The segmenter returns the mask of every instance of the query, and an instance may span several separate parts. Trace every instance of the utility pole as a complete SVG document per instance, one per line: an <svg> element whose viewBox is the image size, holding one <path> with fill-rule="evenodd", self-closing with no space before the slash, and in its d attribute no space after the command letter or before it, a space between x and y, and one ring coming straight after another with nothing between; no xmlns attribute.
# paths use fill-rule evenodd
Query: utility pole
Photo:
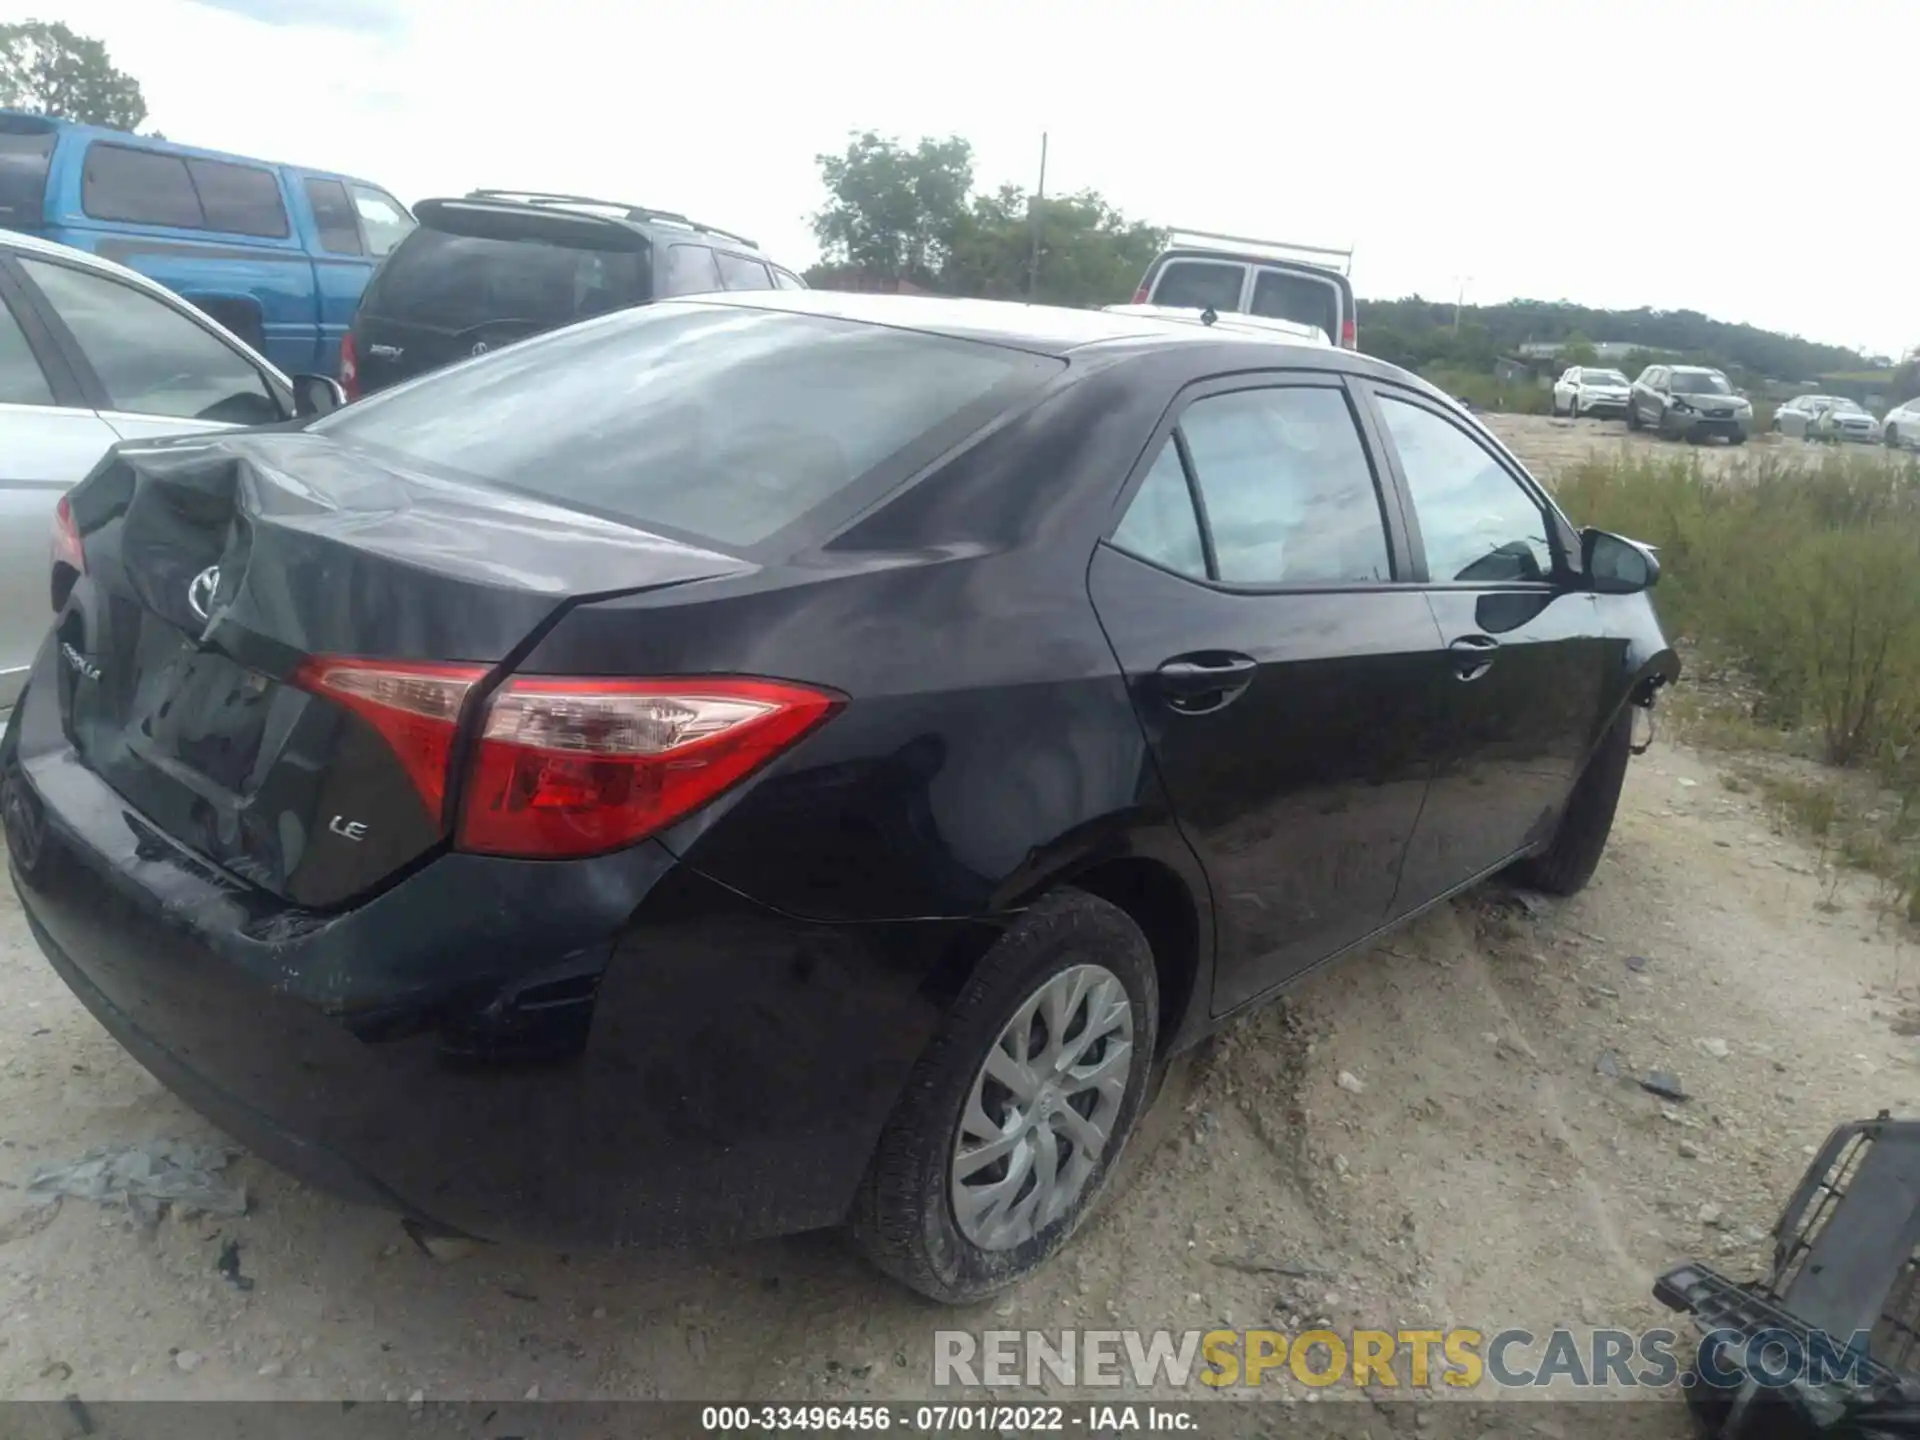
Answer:
<svg viewBox="0 0 1920 1440"><path fill-rule="evenodd" d="M1048 142L1047 134L1043 132L1041 145L1039 179L1034 201L1030 207L1031 237L1031 251L1029 271L1028 295L1030 302L1036 297L1041 248L1041 221L1040 214L1045 194L1045 177Z"/></svg>
<svg viewBox="0 0 1920 1440"><path fill-rule="evenodd" d="M1460 278L1458 288L1452 326L1452 333L1457 335L1460 322L1461 310L1464 299L1464 293L1472 277L1466 276Z"/></svg>

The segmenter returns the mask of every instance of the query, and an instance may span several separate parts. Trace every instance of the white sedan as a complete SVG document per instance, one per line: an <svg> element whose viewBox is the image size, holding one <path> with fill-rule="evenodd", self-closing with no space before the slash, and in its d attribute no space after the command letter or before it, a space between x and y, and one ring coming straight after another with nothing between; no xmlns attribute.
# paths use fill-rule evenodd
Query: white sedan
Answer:
<svg viewBox="0 0 1920 1440"><path fill-rule="evenodd" d="M1620 371L1603 368L1574 366L1565 371L1553 387L1553 415L1573 417L1604 414L1623 416L1626 412L1630 390L1630 383Z"/></svg>
<svg viewBox="0 0 1920 1440"><path fill-rule="evenodd" d="M1914 398L1889 411L1882 422L1882 438L1887 446L1895 448L1903 447L1920 450L1920 398Z"/></svg>

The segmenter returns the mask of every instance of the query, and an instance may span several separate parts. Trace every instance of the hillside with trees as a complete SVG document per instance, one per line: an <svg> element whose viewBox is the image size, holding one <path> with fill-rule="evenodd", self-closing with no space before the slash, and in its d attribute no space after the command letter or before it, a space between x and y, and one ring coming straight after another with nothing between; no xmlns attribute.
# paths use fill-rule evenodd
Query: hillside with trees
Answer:
<svg viewBox="0 0 1920 1440"><path fill-rule="evenodd" d="M1517 300L1502 304L1458 307L1449 302L1416 298L1358 301L1363 348L1371 353L1417 371L1437 366L1479 370L1490 368L1496 358L1528 342L1567 344L1576 351L1584 344L1614 342L1648 352L1668 353L1712 363L1753 376L1808 382L1826 373L1875 369L1874 361L1846 347L1822 344L1748 325L1719 321L1694 311L1604 310L1567 303Z"/></svg>

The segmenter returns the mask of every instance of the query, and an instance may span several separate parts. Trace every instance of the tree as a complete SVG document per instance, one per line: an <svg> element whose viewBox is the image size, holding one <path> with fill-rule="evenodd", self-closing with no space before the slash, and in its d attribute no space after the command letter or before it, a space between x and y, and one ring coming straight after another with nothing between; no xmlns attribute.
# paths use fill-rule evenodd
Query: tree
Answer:
<svg viewBox="0 0 1920 1440"><path fill-rule="evenodd" d="M1037 288L1030 289L1033 300L1067 306L1089 306L1127 301L1164 242L1165 233L1141 222L1129 221L1092 191L1038 201L1011 184L990 195L976 196L958 230L940 277L940 288L951 294L995 298L1029 297L1036 213L1039 223L1040 252Z"/></svg>
<svg viewBox="0 0 1920 1440"><path fill-rule="evenodd" d="M1901 404L1912 398L1920 397L1920 347L1914 347L1893 370L1889 385L1892 403Z"/></svg>
<svg viewBox="0 0 1920 1440"><path fill-rule="evenodd" d="M1594 343L1584 332L1575 329L1563 343L1558 358L1565 364L1571 366L1592 366L1598 363L1598 355Z"/></svg>
<svg viewBox="0 0 1920 1440"><path fill-rule="evenodd" d="M133 132L146 118L147 110L138 80L113 66L103 42L76 34L61 22L28 21L0 26L0 105Z"/></svg>
<svg viewBox="0 0 1920 1440"><path fill-rule="evenodd" d="M972 178L972 151L969 142L959 137L921 139L913 150L869 130L852 136L844 154L815 156L831 198L811 221L828 266L847 265L872 277L934 285L964 217Z"/></svg>

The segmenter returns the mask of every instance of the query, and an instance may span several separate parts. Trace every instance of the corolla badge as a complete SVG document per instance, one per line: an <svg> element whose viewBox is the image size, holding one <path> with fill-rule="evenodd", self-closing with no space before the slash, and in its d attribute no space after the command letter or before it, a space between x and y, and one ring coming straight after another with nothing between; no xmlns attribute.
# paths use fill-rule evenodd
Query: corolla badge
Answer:
<svg viewBox="0 0 1920 1440"><path fill-rule="evenodd" d="M193 578L189 584L187 597L190 608L202 620L209 620L211 605L219 583L220 571L218 565L208 567Z"/></svg>

